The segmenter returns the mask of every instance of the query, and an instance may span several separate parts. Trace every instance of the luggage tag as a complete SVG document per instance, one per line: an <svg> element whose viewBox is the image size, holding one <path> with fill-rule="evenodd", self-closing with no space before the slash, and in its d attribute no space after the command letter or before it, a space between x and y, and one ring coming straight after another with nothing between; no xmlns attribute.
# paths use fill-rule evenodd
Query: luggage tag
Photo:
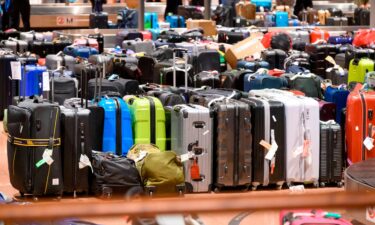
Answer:
<svg viewBox="0 0 375 225"><path fill-rule="evenodd" d="M180 156L181 162L185 162L188 161L188 160L193 158L194 154L192 151L189 151L189 152Z"/></svg>
<svg viewBox="0 0 375 225"><path fill-rule="evenodd" d="M198 160L197 156L194 160L193 158L193 163L190 168L190 171L191 179L197 181L201 180L200 171L198 164Z"/></svg>
<svg viewBox="0 0 375 225"><path fill-rule="evenodd" d="M23 79L21 77L22 72L21 74L21 62L19 61L11 61L10 64L11 64L12 80L19 80Z"/></svg>
<svg viewBox="0 0 375 225"><path fill-rule="evenodd" d="M51 165L54 161L51 156L52 156L52 149L50 149L46 148L42 156L42 159L36 163L36 167L38 168L44 164L47 163L49 165Z"/></svg>
<svg viewBox="0 0 375 225"><path fill-rule="evenodd" d="M374 148L374 139L370 137L366 137L366 138L363 142L363 143L369 152L370 151Z"/></svg>
<svg viewBox="0 0 375 225"><path fill-rule="evenodd" d="M85 167L89 166L91 169L92 173L94 172L93 169L92 164L91 166L91 162L90 160L86 154L81 154L79 164L79 169L83 169Z"/></svg>

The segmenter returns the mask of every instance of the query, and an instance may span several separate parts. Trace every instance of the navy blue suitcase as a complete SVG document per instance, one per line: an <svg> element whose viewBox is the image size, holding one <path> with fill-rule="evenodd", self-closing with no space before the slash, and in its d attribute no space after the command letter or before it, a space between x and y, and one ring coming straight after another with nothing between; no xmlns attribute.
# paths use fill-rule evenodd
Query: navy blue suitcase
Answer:
<svg viewBox="0 0 375 225"><path fill-rule="evenodd" d="M269 63L265 61L261 61L259 60L251 61L241 60L237 62L237 69L244 69L254 71L256 71L261 68L268 69L269 69Z"/></svg>

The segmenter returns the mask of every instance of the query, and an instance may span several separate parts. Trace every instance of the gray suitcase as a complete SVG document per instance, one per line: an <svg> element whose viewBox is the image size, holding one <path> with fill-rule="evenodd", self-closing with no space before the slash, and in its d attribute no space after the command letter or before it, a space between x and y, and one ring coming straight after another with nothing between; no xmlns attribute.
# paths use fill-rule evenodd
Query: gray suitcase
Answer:
<svg viewBox="0 0 375 225"><path fill-rule="evenodd" d="M9 38L11 39L2 41L2 44L1 44L3 47L11 49L14 53L24 53L28 51L28 44L27 42L22 40L13 39Z"/></svg>
<svg viewBox="0 0 375 225"><path fill-rule="evenodd" d="M336 55L334 59L335 59L336 64L343 68L345 68L345 53L340 53ZM347 67L346 69L348 69Z"/></svg>
<svg viewBox="0 0 375 225"><path fill-rule="evenodd" d="M32 31L28 32L21 32L20 35L20 40L23 40L29 42L37 40L38 41L42 41L44 40L44 36L43 33L39 33Z"/></svg>
<svg viewBox="0 0 375 225"><path fill-rule="evenodd" d="M304 42L307 44L310 43L310 35L308 31L306 30L297 30L299 29L295 30L289 31L289 35L290 35L292 39L292 43L299 41Z"/></svg>
<svg viewBox="0 0 375 225"><path fill-rule="evenodd" d="M151 41L143 41L139 39L135 39L137 40L124 40L122 43L122 48L124 49L128 49L132 50L137 53L140 52L144 52L148 55L151 55L153 52L155 48L153 42Z"/></svg>
<svg viewBox="0 0 375 225"><path fill-rule="evenodd" d="M73 71L74 71L75 61L74 57L68 55L60 54L62 55L55 54L57 55L51 54L46 56L46 65L47 69L52 70L56 70L58 66L58 63L60 66L64 66L66 70Z"/></svg>
<svg viewBox="0 0 375 225"><path fill-rule="evenodd" d="M348 26L348 19L345 17L330 17L326 19L326 25L329 26Z"/></svg>
<svg viewBox="0 0 375 225"><path fill-rule="evenodd" d="M213 164L212 160L213 156L212 145L213 147L212 138L212 133L213 119L209 109L199 105L178 105L174 106L171 115L171 145L173 150L180 155L190 152L195 153L188 161L184 163L186 187L188 192L206 192L210 191L212 182L212 170ZM199 167L199 179L192 177L191 168L196 163Z"/></svg>

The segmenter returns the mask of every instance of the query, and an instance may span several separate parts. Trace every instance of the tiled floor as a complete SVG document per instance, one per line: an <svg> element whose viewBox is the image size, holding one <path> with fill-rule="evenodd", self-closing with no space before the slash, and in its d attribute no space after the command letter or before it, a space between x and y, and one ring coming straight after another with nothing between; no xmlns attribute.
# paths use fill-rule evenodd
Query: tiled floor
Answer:
<svg viewBox="0 0 375 225"><path fill-rule="evenodd" d="M4 193L9 196L12 196L18 193L17 190L13 189L9 181L7 164L6 141L7 136L5 132L4 134L2 123L0 123L0 191ZM252 212L242 220L241 224L260 224L275 225L279 224L278 219L279 213L274 211L272 212ZM204 214L198 216L203 220L205 224L210 225L228 225L229 222L241 212L236 213ZM120 224L128 224L126 221L126 216L122 217L112 218L85 218L85 219L101 224L111 224L115 225ZM334 193L339 192L344 190L341 188L326 188L322 189L306 189L306 193L325 192L330 192ZM259 191L243 193L236 193L243 195L256 195L260 193L276 193L284 195L287 194L291 194L289 190L283 190L279 191ZM209 194L192 194L184 196L187 198L198 198L202 196L213 195L215 194L213 193ZM84 198L73 200L69 199L62 199L62 201L88 201ZM222 195L235 195L232 193L222 193Z"/></svg>

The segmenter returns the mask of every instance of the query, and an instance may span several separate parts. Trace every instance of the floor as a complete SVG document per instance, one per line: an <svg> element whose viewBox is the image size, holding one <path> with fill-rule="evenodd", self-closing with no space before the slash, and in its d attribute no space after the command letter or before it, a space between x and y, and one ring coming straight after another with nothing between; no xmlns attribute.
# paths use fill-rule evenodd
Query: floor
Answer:
<svg viewBox="0 0 375 225"><path fill-rule="evenodd" d="M279 224L278 218L280 213L276 211L271 212L255 212L243 213L245 212L232 213L208 214L207 215L203 214L199 216L205 225L225 225L232 224L230 225L249 224L260 224L275 225ZM2 124L0 121L0 191L8 196L12 196L18 194L17 190L13 189L9 181L6 150L6 134L3 130ZM86 220L101 224L114 224L112 225L120 224L124 225L127 224L131 224L126 221L126 216L122 217L114 218L83 218ZM332 194L343 191L343 188L322 188L318 189L306 189L306 193L325 192L332 192ZM277 193L281 195L290 194L294 194L287 190L274 191L266 190L252 192L242 193L244 195L256 195L260 193ZM193 194L185 195L186 198L198 198L204 195L214 195L214 192L209 194ZM87 199L81 198L73 201L84 201ZM222 195L229 195L232 193L222 193ZM62 201L72 201L67 199L62 199ZM238 221L242 218L242 221Z"/></svg>

